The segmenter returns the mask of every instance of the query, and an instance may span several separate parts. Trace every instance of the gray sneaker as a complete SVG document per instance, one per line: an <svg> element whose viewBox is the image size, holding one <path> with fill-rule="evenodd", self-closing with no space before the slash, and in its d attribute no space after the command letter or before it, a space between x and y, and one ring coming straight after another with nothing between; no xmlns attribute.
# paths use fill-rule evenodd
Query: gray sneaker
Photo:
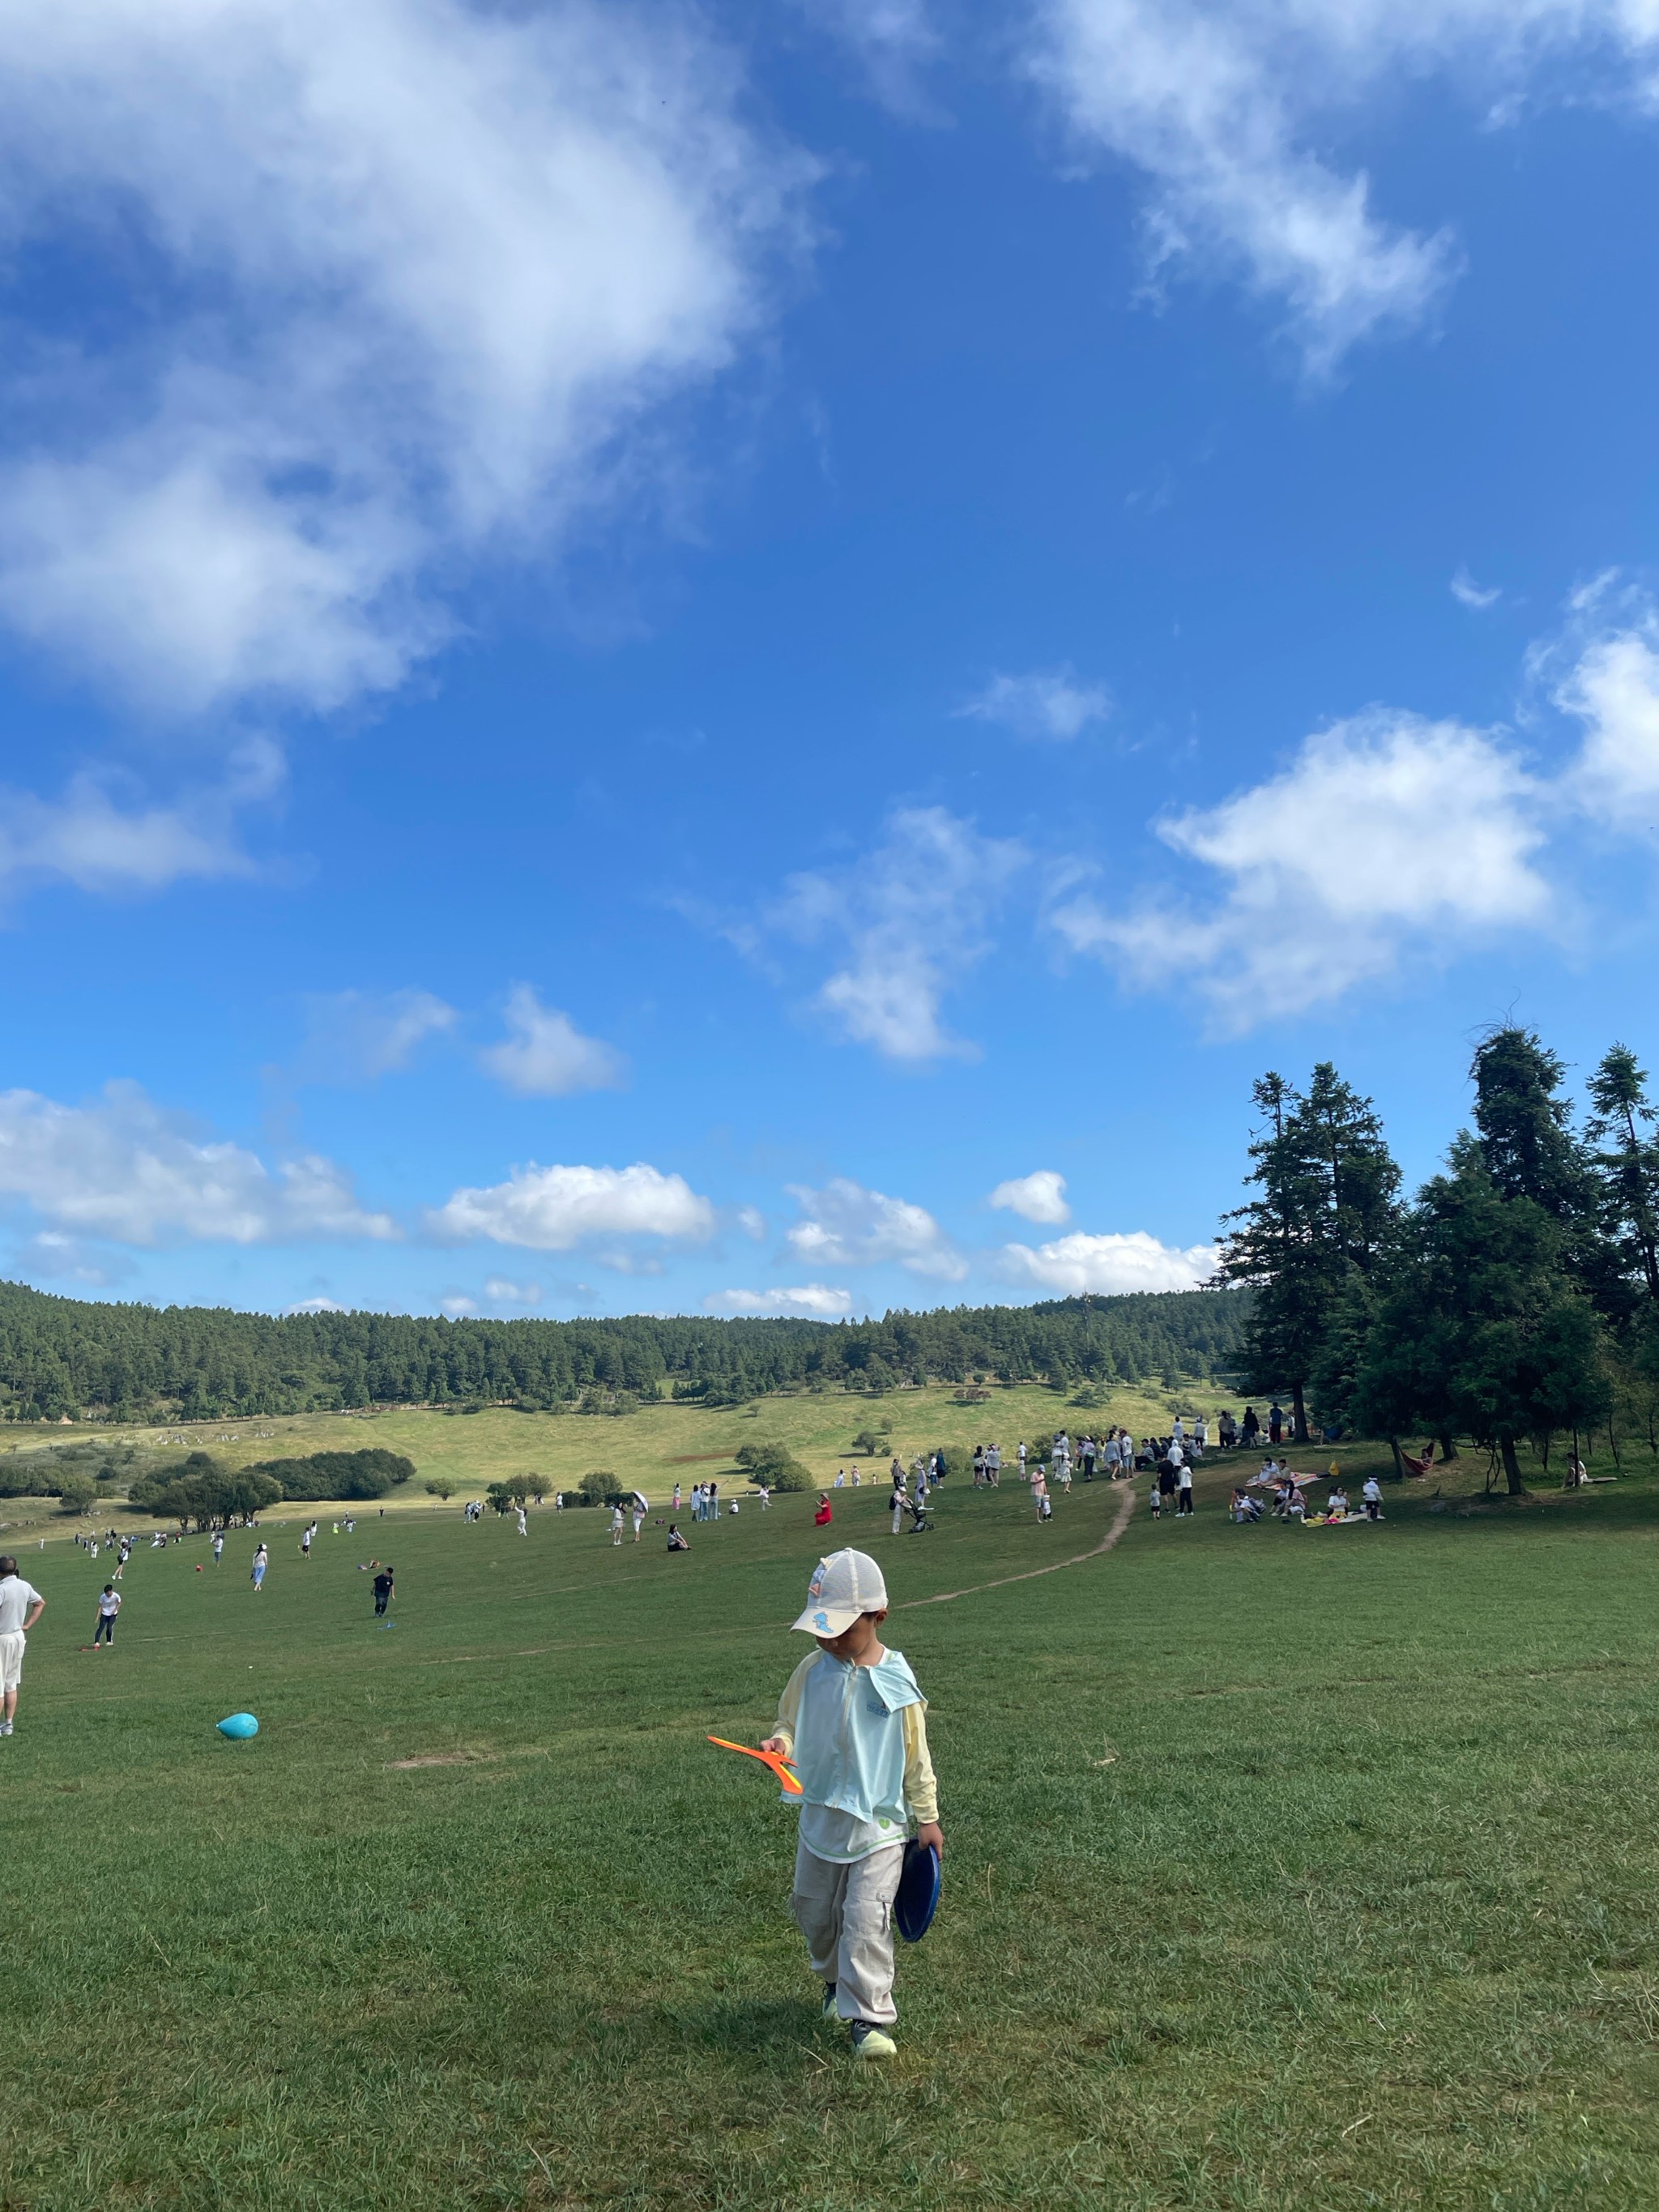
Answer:
<svg viewBox="0 0 1659 2212"><path fill-rule="evenodd" d="M9 1720L0 1720L0 1736L10 1736L14 1731L14 1723Z"/></svg>

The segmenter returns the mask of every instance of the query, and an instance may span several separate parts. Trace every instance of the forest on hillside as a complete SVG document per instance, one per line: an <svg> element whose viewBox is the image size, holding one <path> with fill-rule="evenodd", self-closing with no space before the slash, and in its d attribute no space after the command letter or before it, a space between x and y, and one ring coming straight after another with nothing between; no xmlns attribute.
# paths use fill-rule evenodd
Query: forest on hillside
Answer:
<svg viewBox="0 0 1659 2212"><path fill-rule="evenodd" d="M820 1389L874 1392L928 1382L1045 1380L1060 1387L1226 1376L1239 1362L1252 1293L1245 1288L1075 1298L1029 1306L898 1311L869 1322L642 1316L566 1322L460 1320L359 1312L269 1316L224 1310L83 1302L0 1283L0 1420L190 1421L413 1403L454 1407L507 1402L529 1410L615 1413L663 1397L728 1406L773 1390Z"/></svg>

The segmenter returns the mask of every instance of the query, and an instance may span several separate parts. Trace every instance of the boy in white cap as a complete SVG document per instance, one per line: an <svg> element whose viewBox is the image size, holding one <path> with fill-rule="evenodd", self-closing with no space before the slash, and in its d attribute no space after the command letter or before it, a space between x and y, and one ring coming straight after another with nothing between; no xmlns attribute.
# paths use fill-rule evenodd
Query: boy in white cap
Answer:
<svg viewBox="0 0 1659 2212"><path fill-rule="evenodd" d="M792 1898L793 1914L807 1942L812 1971L824 1980L823 2016L846 2020L859 2057L886 2057L895 2054L893 1903L902 1873L906 1832L914 1814L918 1841L943 1853L935 1780L925 1734L926 1702L902 1655L884 1648L878 1634L889 1605L882 1571L868 1554L846 1548L820 1560L809 1585L808 1606L792 1628L815 1637L818 1648L795 1668L781 1699L776 1729L760 1747L788 1757L802 1785L799 1835Z"/></svg>

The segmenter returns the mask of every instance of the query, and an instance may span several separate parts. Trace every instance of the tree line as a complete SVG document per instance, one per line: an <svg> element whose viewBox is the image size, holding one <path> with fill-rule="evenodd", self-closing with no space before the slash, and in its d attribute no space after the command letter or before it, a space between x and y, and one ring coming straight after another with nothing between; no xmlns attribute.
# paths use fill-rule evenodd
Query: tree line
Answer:
<svg viewBox="0 0 1659 2212"><path fill-rule="evenodd" d="M270 1316L223 1310L79 1301L0 1283L0 1420L197 1421L416 1403L458 1411L505 1402L529 1410L613 1413L665 1396L726 1407L779 1389L841 1389L872 1393L933 1381L1043 1381L1057 1386L1164 1383L1228 1374L1239 1362L1250 1293L1236 1290L1066 1299L1025 1306L890 1312L878 1322L827 1323L797 1318L720 1320L648 1316L574 1322L460 1320L362 1312Z"/></svg>
<svg viewBox="0 0 1659 2212"><path fill-rule="evenodd" d="M1226 1218L1218 1280L1253 1289L1242 1381L1246 1390L1289 1398L1297 1440L1309 1441L1310 1426L1389 1437L1399 1466L1401 1437L1426 1432L1449 1456L1464 1438L1495 1455L1511 1492L1522 1489L1518 1447L1529 1443L1547 1462L1554 1442L1602 1425L1635 1427L1659 1450L1659 1150L1647 1074L1627 1046L1613 1045L1588 1079L1583 1109L1565 1093L1565 1064L1530 1030L1506 1024L1484 1036L1472 1057L1473 1126L1454 1136L1443 1168L1407 1200L1374 1106L1322 1062L1302 1091L1272 1072L1253 1086L1261 1122L1250 1147L1247 1204Z"/></svg>

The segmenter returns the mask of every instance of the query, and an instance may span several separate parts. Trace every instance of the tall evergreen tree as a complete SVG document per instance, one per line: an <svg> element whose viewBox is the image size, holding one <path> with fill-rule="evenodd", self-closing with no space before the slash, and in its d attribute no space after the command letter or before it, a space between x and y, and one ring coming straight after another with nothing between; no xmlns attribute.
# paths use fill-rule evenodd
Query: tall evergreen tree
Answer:
<svg viewBox="0 0 1659 2212"><path fill-rule="evenodd" d="M1355 1415L1367 1428L1393 1437L1413 1424L1474 1437L1499 1453L1511 1493L1523 1488L1516 1449L1519 1440L1593 1422L1605 1409L1609 1392L1600 1328L1589 1297L1563 1261L1571 1230L1531 1196L1505 1194L1487 1165L1485 1144L1463 1134L1452 1145L1447 1173L1425 1183L1407 1221L1355 1384Z"/></svg>
<svg viewBox="0 0 1659 2212"><path fill-rule="evenodd" d="M1249 1148L1255 1197L1229 1218L1218 1273L1223 1280L1252 1285L1257 1292L1249 1331L1249 1389L1262 1391L1289 1389L1296 1441L1308 1441L1307 1385L1318 1367L1340 1310L1346 1319L1364 1308L1356 1287L1374 1268L1394 1218L1399 1176L1372 1105L1340 1079L1331 1063L1319 1063L1304 1095L1273 1073L1257 1081L1253 1094L1265 1123Z"/></svg>
<svg viewBox="0 0 1659 2212"><path fill-rule="evenodd" d="M1644 1131L1656 1118L1648 1099L1646 1074L1628 1047L1615 1043L1606 1054L1587 1085L1594 1113L1587 1126L1587 1134L1599 1148L1593 1156L1593 1167L1601 1197L1603 1224L1628 1274L1644 1284L1649 1301L1659 1308L1659 1144Z"/></svg>

